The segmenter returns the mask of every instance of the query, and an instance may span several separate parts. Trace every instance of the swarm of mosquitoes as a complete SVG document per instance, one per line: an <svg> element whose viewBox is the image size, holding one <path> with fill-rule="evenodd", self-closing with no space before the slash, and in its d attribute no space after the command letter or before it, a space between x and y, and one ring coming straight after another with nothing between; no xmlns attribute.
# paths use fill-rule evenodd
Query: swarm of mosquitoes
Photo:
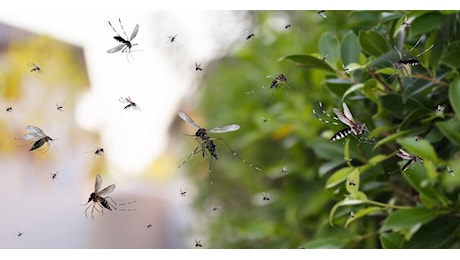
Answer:
<svg viewBox="0 0 460 260"><path fill-rule="evenodd" d="M231 124L210 129L202 128L184 112L178 112L179 117L189 125L196 129L194 136L199 144L194 149L178 167L182 166L194 155L199 154L210 158L208 171L211 184L213 183L212 170L213 160L218 160L216 141L221 141L235 157L250 167L258 171L263 171L240 157L222 137L211 137L210 133L223 133L236 131L240 129L239 124ZM323 123L335 125L344 124L345 128L340 130L330 137L331 142L339 141L349 136L353 136L361 142L370 142L374 140L366 138L369 133L366 124L355 120L347 104L342 102L343 113L339 108L333 108L334 116L326 112L320 101L319 106L322 116L313 109L314 116ZM86 207L84 217L88 218L89 208L93 221L95 212L104 215L104 210L113 211L136 211L136 209L122 207L136 202L117 203L108 195L115 190L115 183L101 189L102 179L98 173L95 179L94 189L90 194L87 202L81 205ZM133 47L139 44L132 42L139 32L139 24L135 25L129 37L120 19L118 20L123 36L117 31L110 21L107 21L116 35L112 37L119 43L106 51L109 53L120 52L132 57ZM36 126L29 125L25 127L27 132L21 140L31 141L29 151L34 151L44 147L43 152L47 151L53 141L57 140L50 137L42 130ZM404 73L411 79L410 67L421 64L417 57L433 48L432 44L428 49L412 58L404 59L402 54L395 45L394 48L400 58L392 65ZM400 148L396 154L400 158L407 161L400 170L404 172L410 167L412 163L423 162L423 159ZM140 110L137 104L129 97L119 97L119 102L125 104L124 109ZM282 84L287 84L287 79L284 74L280 74L271 81L270 89L276 89ZM29 63L31 73L41 73L42 69L35 63ZM104 156L104 148L98 148L93 152L94 156ZM263 192L262 201L271 201L270 194ZM255 36L253 32L247 31L244 39L249 40ZM63 112L64 103L56 103L56 110ZM49 173L52 180L57 180L58 171ZM327 18L324 10L319 10L316 14L323 18ZM411 27L407 17L401 25L406 28ZM203 71L200 63L195 63L195 71ZM176 33L174 36L168 36L170 43L174 43L177 37ZM203 247L200 240L195 239L195 247ZM287 167L283 166L281 175L288 175ZM353 179L348 179L348 183L351 187L356 185ZM187 191L180 188L180 195L186 197ZM447 165L447 173L454 175L453 170ZM6 112L12 112L13 108L10 106L5 109ZM212 205L212 211L217 211L220 207ZM349 69L344 66L344 73L350 74ZM292 24L287 24L283 28L290 29ZM16 236L20 237L24 234L18 231ZM352 219L354 215L352 210L349 215ZM438 109L443 111L445 107L438 107ZM321 61L327 60L327 54ZM152 228L151 223L146 228Z"/></svg>

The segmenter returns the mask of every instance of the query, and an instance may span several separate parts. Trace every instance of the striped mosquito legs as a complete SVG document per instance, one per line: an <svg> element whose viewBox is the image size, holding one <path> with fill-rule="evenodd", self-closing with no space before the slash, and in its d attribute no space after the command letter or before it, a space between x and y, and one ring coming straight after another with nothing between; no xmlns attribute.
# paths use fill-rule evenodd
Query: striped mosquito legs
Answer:
<svg viewBox="0 0 460 260"><path fill-rule="evenodd" d="M338 125L338 123L339 119L335 116L333 116L326 112L323 106L322 102L319 102L319 107L321 110L322 114L329 118L329 119L330 120L321 118L318 114L314 109L312 110L315 117L322 122L328 124Z"/></svg>

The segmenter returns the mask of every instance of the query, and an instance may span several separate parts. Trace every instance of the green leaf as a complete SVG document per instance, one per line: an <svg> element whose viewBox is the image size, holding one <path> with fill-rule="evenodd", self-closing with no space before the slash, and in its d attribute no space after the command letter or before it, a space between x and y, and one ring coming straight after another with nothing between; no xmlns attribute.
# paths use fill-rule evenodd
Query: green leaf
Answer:
<svg viewBox="0 0 460 260"><path fill-rule="evenodd" d="M327 56L327 60L329 60L332 64L336 64L339 58L339 42L336 36L328 32L326 32L322 34L322 35L319 42L319 48L320 52L323 57Z"/></svg>
<svg viewBox="0 0 460 260"><path fill-rule="evenodd" d="M446 244L447 244L455 238L457 232L453 231L458 229L458 225L460 225L460 221L458 218L450 217L439 217L422 226L412 237L410 241L407 241L404 247L406 248L421 249L433 249L446 248Z"/></svg>
<svg viewBox="0 0 460 260"><path fill-rule="evenodd" d="M357 205L365 203L365 201L357 199L345 199L335 204L331 210L329 214L329 222L332 227L333 225L333 218L338 208L342 206Z"/></svg>
<svg viewBox="0 0 460 260"><path fill-rule="evenodd" d="M356 84L347 89L347 91L343 94L342 99L342 100L346 100L344 99L350 94L354 92L363 88L364 86L364 84L360 83L358 84Z"/></svg>
<svg viewBox="0 0 460 260"><path fill-rule="evenodd" d="M280 58L279 61L288 60L289 60L302 66L305 68L310 69L318 69L329 72L334 72L334 69L328 65L329 64L325 62L318 58L311 55L303 54L298 54L294 55L290 55L286 56Z"/></svg>
<svg viewBox="0 0 460 260"><path fill-rule="evenodd" d="M403 139L398 139L397 141L404 149L410 153L418 156L425 160L430 160L436 163L438 160L436 153L433 147L430 143L425 140L416 140L416 138L412 137L408 137Z"/></svg>
<svg viewBox="0 0 460 260"><path fill-rule="evenodd" d="M364 52L375 57L377 57L384 54L388 52L389 50L388 46L384 37L376 31L369 30L367 31L360 31L359 34L359 42Z"/></svg>
<svg viewBox="0 0 460 260"><path fill-rule="evenodd" d="M449 89L449 100L452 107L458 119L460 119L460 79L457 78L457 79L453 81Z"/></svg>
<svg viewBox="0 0 460 260"><path fill-rule="evenodd" d="M380 236L380 240L381 244L384 249L401 249L404 242L404 237L401 235L397 233L382 233Z"/></svg>
<svg viewBox="0 0 460 260"><path fill-rule="evenodd" d="M354 31L348 31L345 35L342 41L341 48L340 47L342 63L346 66L347 66L352 63L359 63L361 48L360 48L357 36L352 32Z"/></svg>
<svg viewBox="0 0 460 260"><path fill-rule="evenodd" d="M346 227L351 223L363 217L368 215L372 215L373 213L380 212L386 210L386 209L379 207L366 207L368 208L361 209L353 215L355 216L353 217L348 218L345 224L345 228Z"/></svg>
<svg viewBox="0 0 460 260"><path fill-rule="evenodd" d="M336 238L318 238L320 239L315 239L303 245L304 248L309 249L338 249L342 248L347 244L344 240Z"/></svg>
<svg viewBox="0 0 460 260"><path fill-rule="evenodd" d="M460 122L458 118L456 117L448 121L438 122L435 123L436 127L443 133L443 135L447 137L447 138L458 146L460 146Z"/></svg>
<svg viewBox="0 0 460 260"><path fill-rule="evenodd" d="M353 167L345 167L340 169L330 176L326 182L326 189L329 189L334 187L346 180L348 176L353 170L358 170Z"/></svg>
<svg viewBox="0 0 460 260"><path fill-rule="evenodd" d="M409 129L409 130L400 131L396 133L386 137L375 144L374 148L372 149L376 149L376 148L385 144L390 143L396 140L401 137L412 136L416 135L421 132L413 129Z"/></svg>
<svg viewBox="0 0 460 260"><path fill-rule="evenodd" d="M406 238L410 238L418 229L422 225L432 220L440 214L435 210L424 208L413 208L411 209L401 209L394 212L388 216L381 227L381 231L393 230L397 231L401 231L406 234Z"/></svg>
<svg viewBox="0 0 460 260"><path fill-rule="evenodd" d="M433 11L420 16L414 19L411 24L409 32L410 34L409 38L410 37L416 36L423 33L426 33L439 28L443 22L446 16L436 11Z"/></svg>

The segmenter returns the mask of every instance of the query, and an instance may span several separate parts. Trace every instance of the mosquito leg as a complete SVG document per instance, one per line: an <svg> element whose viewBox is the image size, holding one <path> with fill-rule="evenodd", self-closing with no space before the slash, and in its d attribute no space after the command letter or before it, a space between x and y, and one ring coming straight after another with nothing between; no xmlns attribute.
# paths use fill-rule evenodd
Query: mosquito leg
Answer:
<svg viewBox="0 0 460 260"><path fill-rule="evenodd" d="M123 27L121 22L121 18L119 18L119 22L122 29L126 37L126 40L130 40Z"/></svg>
<svg viewBox="0 0 460 260"><path fill-rule="evenodd" d="M239 156L228 144L223 138L213 138L215 139L222 140L224 143L232 153L233 155L249 166L256 169L256 170L261 171L262 171L259 167L255 166L251 163L248 162L244 159Z"/></svg>
<svg viewBox="0 0 460 260"><path fill-rule="evenodd" d="M108 21L109 24L115 33L120 37L121 37L119 34L112 25L110 21Z"/></svg>

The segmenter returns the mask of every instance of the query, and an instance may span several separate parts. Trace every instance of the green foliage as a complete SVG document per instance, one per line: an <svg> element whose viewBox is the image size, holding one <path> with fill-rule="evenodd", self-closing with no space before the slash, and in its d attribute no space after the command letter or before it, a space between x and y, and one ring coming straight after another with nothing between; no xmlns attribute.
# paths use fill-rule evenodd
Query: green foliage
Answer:
<svg viewBox="0 0 460 260"><path fill-rule="evenodd" d="M205 80L201 109L210 127L233 123L242 125L238 132L221 134L239 156L261 168L259 172L238 160L217 139L219 159L213 162L214 184L205 179L196 179L200 192L195 202L198 212L217 202L222 205L222 212L210 219L208 227L210 247L223 248L459 248L460 213L459 209L460 175L456 169L460 155L460 84L458 79L460 30L457 12L422 11L400 12L365 11L361 12L331 11L325 20L312 12L284 12L291 20L292 30L271 27L269 21L280 13L270 12L253 13L254 19L264 33L276 35L269 41L261 34L248 41L241 51L215 63ZM312 113L314 109L320 117L331 121L318 106L319 101L330 115L333 107L342 109L342 101L348 105L355 120L366 124L369 132L359 136L350 135L336 142L327 139L346 126L321 123ZM424 160L412 162L405 172L401 168L409 161L395 156L400 148ZM266 77L281 73L288 79L284 87L268 89L273 78ZM402 59L417 58L421 63L416 66L403 65L395 46L402 53ZM262 201L262 192L271 194L271 201ZM409 17L410 27L401 25ZM280 173L284 165L288 171L287 175Z"/></svg>

